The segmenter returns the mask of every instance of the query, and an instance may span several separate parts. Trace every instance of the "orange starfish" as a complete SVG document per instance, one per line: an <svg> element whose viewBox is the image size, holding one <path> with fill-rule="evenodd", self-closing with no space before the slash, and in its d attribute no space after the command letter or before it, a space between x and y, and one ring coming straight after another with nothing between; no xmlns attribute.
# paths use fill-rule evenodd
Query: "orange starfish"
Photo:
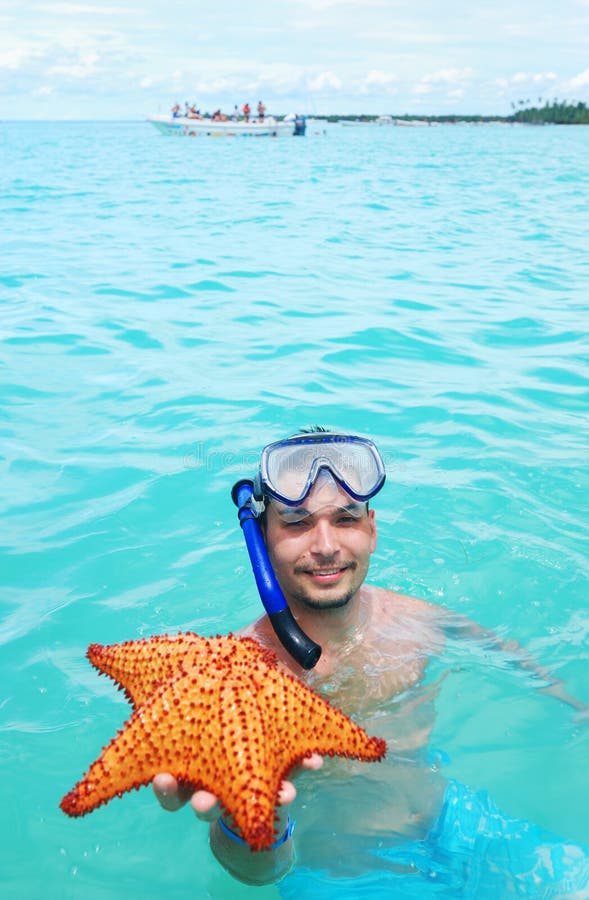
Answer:
<svg viewBox="0 0 589 900"><path fill-rule="evenodd" d="M135 711L81 780L60 802L64 813L80 817L125 791L148 784L158 772L168 772L194 789L205 789L216 795L254 851L270 847L274 839L275 806L281 782L298 762L314 753L373 761L383 758L386 748L385 740L369 736L350 719L294 677L279 670L274 653L250 638L223 637L207 638L189 632L172 637L160 636L108 646L92 644L86 653L93 665L123 688Z"/></svg>

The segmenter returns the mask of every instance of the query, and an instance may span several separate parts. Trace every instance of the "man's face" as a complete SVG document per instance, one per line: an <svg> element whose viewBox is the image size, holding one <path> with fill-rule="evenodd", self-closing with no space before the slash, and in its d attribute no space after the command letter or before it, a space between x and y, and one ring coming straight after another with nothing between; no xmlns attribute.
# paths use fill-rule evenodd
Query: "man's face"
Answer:
<svg viewBox="0 0 589 900"><path fill-rule="evenodd" d="M277 578L287 598L313 609L329 609L345 606L357 592L366 577L370 556L376 546L376 528L373 511L366 510L366 504L356 502L328 476L324 478L320 477L300 506L292 508L273 500L268 504L265 535L269 555Z"/></svg>

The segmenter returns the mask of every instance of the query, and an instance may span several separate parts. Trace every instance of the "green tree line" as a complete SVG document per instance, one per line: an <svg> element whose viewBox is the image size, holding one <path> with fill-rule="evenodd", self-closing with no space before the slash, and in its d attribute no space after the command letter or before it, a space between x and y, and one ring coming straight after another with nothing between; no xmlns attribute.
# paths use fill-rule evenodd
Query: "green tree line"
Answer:
<svg viewBox="0 0 589 900"><path fill-rule="evenodd" d="M454 124L461 123L480 124L492 122L497 123L550 124L568 125L589 124L589 107L583 102L571 102L555 99L551 101L538 98L538 106L530 105L530 100L520 100L511 104L514 111L510 116L466 115L447 114L443 115L422 115L410 114L394 115L395 120L399 122L419 121L434 124ZM329 115L316 117L329 122L339 122L344 121L369 123L377 120L377 115Z"/></svg>
<svg viewBox="0 0 589 900"><path fill-rule="evenodd" d="M518 104L521 108L516 110L512 115L508 117L508 121L519 122L530 124L589 124L589 109L584 102L570 103L565 100L561 101L555 98L552 102L546 100L542 106L526 106L530 101L519 100ZM512 103L512 109L516 105Z"/></svg>

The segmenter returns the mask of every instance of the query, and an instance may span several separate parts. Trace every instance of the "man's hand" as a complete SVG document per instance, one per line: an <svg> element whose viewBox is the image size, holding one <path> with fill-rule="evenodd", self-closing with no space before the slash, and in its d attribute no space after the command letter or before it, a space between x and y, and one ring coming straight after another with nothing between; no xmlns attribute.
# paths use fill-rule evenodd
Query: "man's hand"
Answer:
<svg viewBox="0 0 589 900"><path fill-rule="evenodd" d="M190 789L178 784L177 778L168 773L160 773L154 777L152 784L155 795L163 809L170 811L175 811L181 808L189 801L192 808L199 819L209 822L215 821L222 813L216 796L208 791L200 790L192 793ZM296 798L296 789L292 781L284 780L281 786L278 799L279 806L288 806ZM310 770L318 770L323 764L323 758L318 753L302 760L301 767Z"/></svg>
<svg viewBox="0 0 589 900"><path fill-rule="evenodd" d="M213 793L203 790L194 792L179 783L175 777L168 773L160 773L153 778L153 790L161 806L168 811L176 811L188 802L199 819L209 823L209 838L211 850L218 861L229 873L242 882L253 885L263 885L273 883L281 879L291 868L294 859L293 840L280 841L267 852L253 853L249 847L227 833L220 823L221 809L218 799ZM278 796L277 817L277 833L284 835L288 826L290 805L296 797L296 789L292 781L284 780L281 785ZM316 770L322 767L323 757L317 753L301 761L301 768ZM231 817L225 814L222 819L225 826L235 832L235 826Z"/></svg>
<svg viewBox="0 0 589 900"><path fill-rule="evenodd" d="M191 790L182 787L174 776L168 773L160 773L153 778L152 785L155 794L162 808L168 811L175 811L184 806L191 796Z"/></svg>

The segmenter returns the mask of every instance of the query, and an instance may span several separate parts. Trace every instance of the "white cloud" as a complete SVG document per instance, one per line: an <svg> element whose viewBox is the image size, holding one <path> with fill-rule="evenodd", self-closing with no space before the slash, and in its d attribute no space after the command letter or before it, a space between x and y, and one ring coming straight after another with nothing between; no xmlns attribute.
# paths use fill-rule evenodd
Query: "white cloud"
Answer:
<svg viewBox="0 0 589 900"><path fill-rule="evenodd" d="M420 82L424 84L450 84L461 83L471 78L474 74L471 68L458 69L454 68L446 68L424 76Z"/></svg>
<svg viewBox="0 0 589 900"><path fill-rule="evenodd" d="M365 86L388 86L397 80L397 76L391 73L373 69L368 74L364 80Z"/></svg>
<svg viewBox="0 0 589 900"><path fill-rule="evenodd" d="M513 75L510 80L512 84L542 84L548 82L552 82L557 79L557 75L553 72L549 71L550 72L533 73L519 72Z"/></svg>
<svg viewBox="0 0 589 900"><path fill-rule="evenodd" d="M4 51L0 51L0 69L6 69L15 71L25 66L29 62L31 55L31 51L23 46L18 47L14 47Z"/></svg>
<svg viewBox="0 0 589 900"><path fill-rule="evenodd" d="M247 59L239 60L213 61L205 66L185 57L181 59L182 67L170 72L160 65L158 70L151 70L146 66L134 73L134 82L143 89L156 87L173 91L184 91L201 102L212 101L221 102L244 94L283 97L292 92L299 93L308 91L305 67L279 63L275 65L257 66ZM342 82L332 73L326 72L312 77L312 90L340 89ZM203 70L207 72L206 76L200 75Z"/></svg>
<svg viewBox="0 0 589 900"><path fill-rule="evenodd" d="M86 15L100 15L110 17L114 15L125 15L137 12L129 8L119 7L112 7L107 5L95 6L84 4L69 3L63 2L59 3L38 4L36 8L39 12L57 15L71 16Z"/></svg>
<svg viewBox="0 0 589 900"><path fill-rule="evenodd" d="M413 94L419 96L424 96L434 92L437 89L447 87L446 96L453 97L459 96L456 92L461 91L460 97L464 95L464 89L471 81L474 75L473 69L467 67L462 69L454 68L444 68L425 75L413 86Z"/></svg>
<svg viewBox="0 0 589 900"><path fill-rule="evenodd" d="M196 91L200 94L217 94L225 92L242 92L248 90L261 90L281 95L291 90L300 90L306 88L306 79L317 75L314 71L301 65L286 63L260 64L246 56L241 57L223 58L218 56L205 59L184 53L178 54L174 62L176 67L173 72L169 70L169 60L159 57L157 61L150 59L143 59L139 65L135 65L133 75L136 84L167 86L170 82L183 83L191 92ZM323 73L322 79L329 75L338 78L332 73Z"/></svg>
<svg viewBox="0 0 589 900"><path fill-rule="evenodd" d="M509 77L502 76L494 79L489 83L505 91L512 86L548 86L557 81L558 76L553 72L530 73L518 72Z"/></svg>
<svg viewBox="0 0 589 900"><path fill-rule="evenodd" d="M205 80L197 80L194 85L194 89L198 95L202 95L216 97L225 93L231 92L235 90L236 82L234 78L224 77L217 77L217 78Z"/></svg>
<svg viewBox="0 0 589 900"><path fill-rule="evenodd" d="M304 67L287 63L278 63L259 66L255 65L255 75L250 75L249 86L253 90L270 91L282 95L293 90L300 90L305 84L306 71ZM233 79L233 89L239 91L243 84L243 76L237 72ZM252 66L250 63L244 61L240 67L240 72ZM324 73L324 75L335 79L342 85L333 73Z"/></svg>
<svg viewBox="0 0 589 900"><path fill-rule="evenodd" d="M579 88L583 88L589 86L589 69L587 69L570 79L568 83L570 87L574 89Z"/></svg>
<svg viewBox="0 0 589 900"><path fill-rule="evenodd" d="M400 20L388 21L384 24L367 21L356 33L356 37L364 41L368 41L381 48L383 44L388 44L396 50L409 47L418 48L424 46L447 45L450 39L447 34L439 29L427 31L427 24L416 28L413 23Z"/></svg>
<svg viewBox="0 0 589 900"><path fill-rule="evenodd" d="M398 77L392 73L380 70L372 69L364 77L359 79L352 83L352 90L356 93L362 95L380 95L384 94L391 95L397 92L396 84Z"/></svg>
<svg viewBox="0 0 589 900"><path fill-rule="evenodd" d="M328 9L350 7L354 9L359 8L358 0L297 0L299 6L302 6L314 13L324 11ZM375 9L390 8L391 4L390 0L363 0L361 7L364 14L370 8Z"/></svg>
<svg viewBox="0 0 589 900"><path fill-rule="evenodd" d="M343 84L340 78L331 71L325 71L309 79L308 84L308 89L313 92L321 92L327 89L338 91L342 89Z"/></svg>
<svg viewBox="0 0 589 900"><path fill-rule="evenodd" d="M89 51L85 52L81 52L75 62L58 64L49 68L48 73L51 76L63 76L67 78L80 79L84 79L89 78L95 75L98 69L99 55L94 51Z"/></svg>

